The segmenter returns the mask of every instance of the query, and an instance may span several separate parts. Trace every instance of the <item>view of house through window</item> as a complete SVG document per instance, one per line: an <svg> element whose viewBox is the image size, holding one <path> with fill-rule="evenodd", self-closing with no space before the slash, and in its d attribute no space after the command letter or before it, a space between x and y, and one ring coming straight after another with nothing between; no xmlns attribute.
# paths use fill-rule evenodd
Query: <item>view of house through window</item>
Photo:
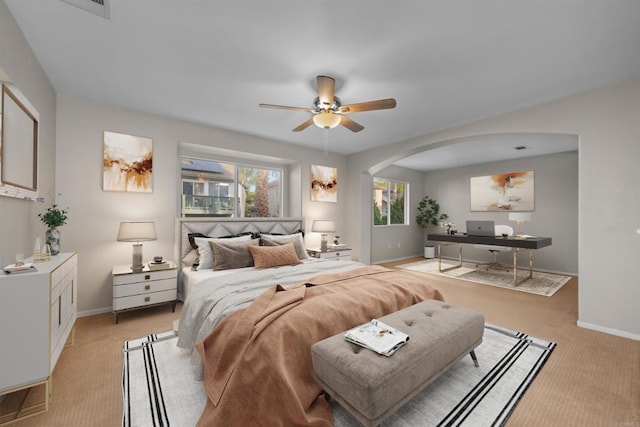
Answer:
<svg viewBox="0 0 640 427"><path fill-rule="evenodd" d="M182 197L181 206L182 216L260 217L282 217L282 170L256 167L252 166L183 156L181 170Z"/></svg>
<svg viewBox="0 0 640 427"><path fill-rule="evenodd" d="M406 204L407 200L408 183L394 181L382 178L373 178L373 209L374 225L408 224Z"/></svg>

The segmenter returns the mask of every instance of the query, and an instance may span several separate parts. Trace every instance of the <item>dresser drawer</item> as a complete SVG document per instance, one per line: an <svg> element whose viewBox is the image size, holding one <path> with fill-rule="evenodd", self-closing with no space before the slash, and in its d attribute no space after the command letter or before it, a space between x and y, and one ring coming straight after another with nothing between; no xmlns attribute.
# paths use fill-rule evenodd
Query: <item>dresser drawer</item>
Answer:
<svg viewBox="0 0 640 427"><path fill-rule="evenodd" d="M136 307L137 308L160 303L173 301L177 299L177 290L174 285L174 289L144 294L135 295L118 298L113 298L113 310L123 310Z"/></svg>
<svg viewBox="0 0 640 427"><path fill-rule="evenodd" d="M158 280L136 283L119 285L113 287L113 297L116 298L142 294L176 289L177 284L175 278L169 278L171 279Z"/></svg>

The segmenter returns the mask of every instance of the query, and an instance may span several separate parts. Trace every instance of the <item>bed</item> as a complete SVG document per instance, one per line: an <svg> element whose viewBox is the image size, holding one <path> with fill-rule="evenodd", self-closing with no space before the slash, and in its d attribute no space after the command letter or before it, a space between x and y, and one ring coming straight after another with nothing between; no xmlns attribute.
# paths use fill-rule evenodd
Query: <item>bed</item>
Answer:
<svg viewBox="0 0 640 427"><path fill-rule="evenodd" d="M201 368L208 397L207 405L200 420L200 425L333 425L331 409L313 379L310 350L313 343L357 325L427 299L442 299L441 293L413 274L349 261L307 259L300 231L304 229L302 219L267 219L179 220L177 227L181 267L179 288L184 304L180 320L178 346L192 352L194 362ZM241 266L248 253L254 258L255 266ZM280 257L291 262L273 266L269 264ZM212 249L209 259L203 259L201 248Z"/></svg>

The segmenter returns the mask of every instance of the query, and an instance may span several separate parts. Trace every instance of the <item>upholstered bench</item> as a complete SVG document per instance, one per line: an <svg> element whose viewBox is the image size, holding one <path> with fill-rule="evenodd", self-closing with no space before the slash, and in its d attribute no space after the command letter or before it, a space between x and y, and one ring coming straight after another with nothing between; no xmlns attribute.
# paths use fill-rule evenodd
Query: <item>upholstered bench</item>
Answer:
<svg viewBox="0 0 640 427"><path fill-rule="evenodd" d="M346 341L343 332L312 345L312 359L316 382L332 397L362 423L367 426L375 426L391 415L466 354L470 354L476 367L478 363L473 350L481 343L484 329L484 316L478 313L440 301L427 300L380 318L381 321L409 335L409 341L389 357L379 354Z"/></svg>

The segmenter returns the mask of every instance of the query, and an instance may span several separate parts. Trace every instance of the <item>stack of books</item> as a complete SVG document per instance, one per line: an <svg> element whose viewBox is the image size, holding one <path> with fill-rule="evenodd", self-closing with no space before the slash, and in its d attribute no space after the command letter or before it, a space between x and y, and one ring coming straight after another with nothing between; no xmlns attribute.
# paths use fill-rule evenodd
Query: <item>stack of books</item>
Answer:
<svg viewBox="0 0 640 427"><path fill-rule="evenodd" d="M343 243L339 243L341 244L328 244L328 249L329 251L333 251L344 250L348 248L348 245Z"/></svg>
<svg viewBox="0 0 640 427"><path fill-rule="evenodd" d="M157 263L153 261L148 261L148 266L149 270L159 270L168 269L170 268L170 264L168 261L164 260L161 262Z"/></svg>
<svg viewBox="0 0 640 427"><path fill-rule="evenodd" d="M36 267L31 263L24 263L19 265L13 264L11 264L3 268L3 271L7 274L17 274L22 273L33 272L37 271Z"/></svg>
<svg viewBox="0 0 640 427"><path fill-rule="evenodd" d="M369 322L352 329L345 333L345 339L348 341L386 356L390 356L410 339L408 335L377 320L374 319Z"/></svg>

